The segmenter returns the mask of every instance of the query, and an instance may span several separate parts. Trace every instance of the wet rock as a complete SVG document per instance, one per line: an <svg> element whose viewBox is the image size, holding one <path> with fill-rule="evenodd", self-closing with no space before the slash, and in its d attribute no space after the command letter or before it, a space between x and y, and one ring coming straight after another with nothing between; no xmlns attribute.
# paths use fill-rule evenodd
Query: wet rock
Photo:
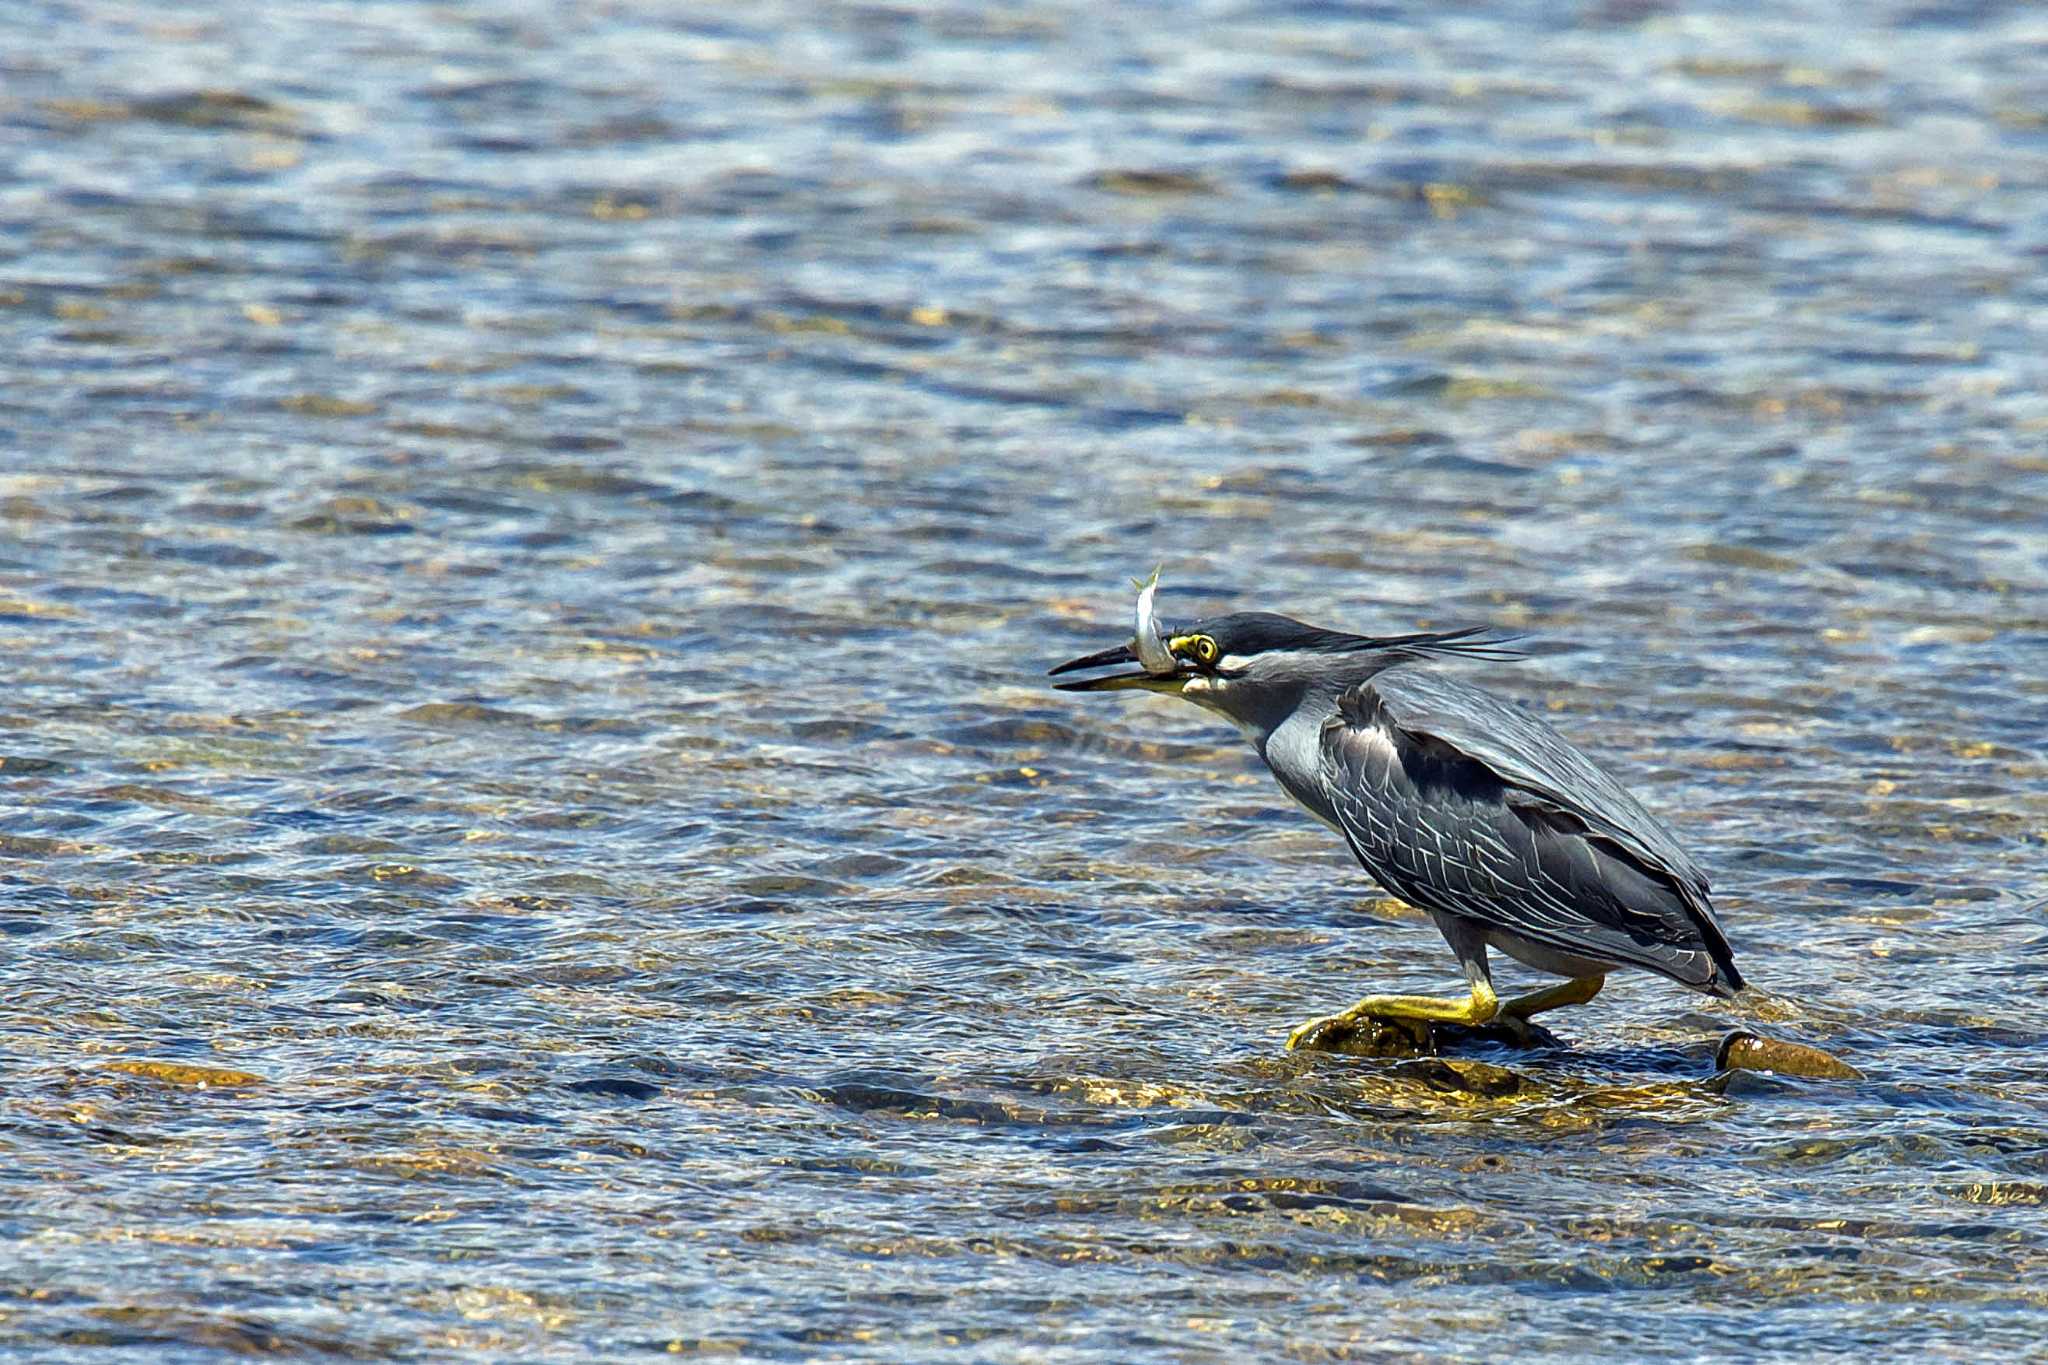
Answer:
<svg viewBox="0 0 2048 1365"><path fill-rule="evenodd" d="M1753 1071L1808 1078L1855 1080L1863 1078L1863 1073L1840 1059L1817 1048L1777 1039L1769 1039L1744 1030L1738 1030L1726 1035L1717 1049L1715 1064L1718 1071Z"/></svg>
<svg viewBox="0 0 2048 1365"><path fill-rule="evenodd" d="M1532 1023L1513 1025L1493 1023L1481 1026L1468 1026L1452 1024L1432 1024L1435 1044L1441 1051L1479 1045L1502 1046L1526 1050L1545 1050L1561 1048L1565 1046L1556 1036L1543 1026Z"/></svg>
<svg viewBox="0 0 2048 1365"><path fill-rule="evenodd" d="M1429 1025L1417 1022L1367 1018L1352 1022L1325 1021L1289 1045L1298 1050L1336 1052L1348 1055L1381 1058L1408 1058L1435 1055L1436 1049Z"/></svg>
<svg viewBox="0 0 2048 1365"><path fill-rule="evenodd" d="M1214 186L1201 175L1181 171L1156 169L1105 170L1089 178L1092 187L1114 193L1130 195L1169 195L1214 193Z"/></svg>
<svg viewBox="0 0 2048 1365"><path fill-rule="evenodd" d="M1297 1049L1379 1058L1435 1057L1446 1051L1482 1045L1504 1046L1523 1049L1553 1048L1560 1046L1558 1039L1547 1030L1533 1024L1519 1027L1499 1024L1477 1026L1369 1017L1350 1022L1327 1021L1296 1044Z"/></svg>
<svg viewBox="0 0 2048 1365"><path fill-rule="evenodd" d="M257 1074L226 1068L142 1060L123 1060L107 1063L103 1070L123 1073L173 1086L203 1089L244 1089L265 1084L265 1078Z"/></svg>
<svg viewBox="0 0 2048 1365"><path fill-rule="evenodd" d="M1442 1094L1485 1099L1503 1099L1523 1095L1529 1088L1523 1077L1505 1068L1467 1059L1422 1058L1395 1063L1388 1075Z"/></svg>
<svg viewBox="0 0 2048 1365"><path fill-rule="evenodd" d="M297 120L288 108L244 92L231 90L201 90L137 100L128 108L133 117L143 120L192 128L279 132L295 131Z"/></svg>

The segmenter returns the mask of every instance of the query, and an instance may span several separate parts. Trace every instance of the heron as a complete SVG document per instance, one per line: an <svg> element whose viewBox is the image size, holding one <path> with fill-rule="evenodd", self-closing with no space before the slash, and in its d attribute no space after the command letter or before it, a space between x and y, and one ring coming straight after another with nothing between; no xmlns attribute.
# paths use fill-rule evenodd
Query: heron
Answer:
<svg viewBox="0 0 2048 1365"><path fill-rule="evenodd" d="M1138 690L1178 696L1227 719L1249 739L1285 793L1342 836L1359 863L1390 894L1428 914L1464 970L1467 998L1383 993L1292 1030L1289 1048L1330 1046L1368 1021L1382 1021L1424 1039L1432 1022L1503 1027L1527 1040L1533 1015L1593 1000L1609 974L1626 967L1653 972L1706 995L1729 999L1745 986L1710 900L1709 878L1668 827L1618 781L1544 720L1458 676L1447 663L1523 658L1506 637L1486 627L1372 637L1322 628L1270 612L1238 612L1171 626L1151 619L1149 591L1142 598L1137 639L1051 668L1052 676L1132 663L1149 654L1151 666L1055 684L1075 693ZM1505 1001L1494 993L1489 949L1564 981Z"/></svg>

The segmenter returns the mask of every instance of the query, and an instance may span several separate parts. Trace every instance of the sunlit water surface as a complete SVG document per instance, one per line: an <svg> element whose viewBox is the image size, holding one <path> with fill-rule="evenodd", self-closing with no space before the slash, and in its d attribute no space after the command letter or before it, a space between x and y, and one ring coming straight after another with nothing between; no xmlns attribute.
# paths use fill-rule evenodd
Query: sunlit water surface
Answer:
<svg viewBox="0 0 2048 1365"><path fill-rule="evenodd" d="M2048 1320L2048 757L2048 284L2048 15L2026 4L1098 6L121 4L10 5L0 17L0 1048L0 1349L58 1359L126 1343L164 1360L255 1353L1200 1362L2033 1352ZM1748 1013L1637 975L1557 1023L1567 1050L1390 1061L1284 1052L1289 1027L1374 989L1449 990L1456 968L1428 923L1379 894L1223 726L1176 702L1051 693L1042 670L1128 632L1129 578L1165 561L1167 613L1261 606L1368 632L1485 621L1529 634L1533 658L1469 672L1548 714L1670 818L1705 865L1771 1029L1850 1059L1864 1082L1711 1076L1714 1041Z"/></svg>

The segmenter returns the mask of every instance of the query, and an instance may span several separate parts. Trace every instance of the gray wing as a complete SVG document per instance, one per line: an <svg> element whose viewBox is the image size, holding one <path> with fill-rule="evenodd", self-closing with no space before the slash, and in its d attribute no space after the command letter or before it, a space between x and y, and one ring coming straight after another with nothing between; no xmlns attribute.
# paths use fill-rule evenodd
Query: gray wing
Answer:
<svg viewBox="0 0 2048 1365"><path fill-rule="evenodd" d="M1420 668L1394 667L1348 690L1322 732L1323 775L1339 823L1361 862L1395 894L1421 906L1464 916L1561 950L1650 968L1701 989L1740 988L1725 936L1711 913L1706 874L1677 844L1676 836L1613 779L1541 720L1467 683Z"/></svg>
<svg viewBox="0 0 2048 1365"><path fill-rule="evenodd" d="M1508 783L1549 802L1607 836L1647 864L1667 874L1704 904L1711 885L1705 872L1684 850L1673 831L1612 777L1546 723L1524 710L1455 677L1416 667L1385 670L1363 685L1376 693L1379 707L1391 723L1411 735L1431 737L1486 765Z"/></svg>

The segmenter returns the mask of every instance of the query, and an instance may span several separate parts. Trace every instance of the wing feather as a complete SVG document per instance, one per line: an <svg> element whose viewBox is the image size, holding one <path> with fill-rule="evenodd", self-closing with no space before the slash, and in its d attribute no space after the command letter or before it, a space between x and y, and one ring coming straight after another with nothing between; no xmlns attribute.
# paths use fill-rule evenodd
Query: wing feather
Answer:
<svg viewBox="0 0 2048 1365"><path fill-rule="evenodd" d="M1487 766L1508 784L1599 831L1647 867L1672 878L1703 906L1711 887L1706 873L1681 845L1673 832L1614 778L1543 721L1523 709L1455 677L1425 668L1389 668L1347 693L1344 705L1384 718L1390 727L1415 737L1433 739Z"/></svg>
<svg viewBox="0 0 2048 1365"><path fill-rule="evenodd" d="M1348 690L1322 732L1323 779L1340 827L1363 865L1395 894L1425 908L1464 916L1568 953L1644 966L1696 987L1739 986L1725 936L1711 913L1706 874L1679 846L1675 835L1611 777L1540 720L1470 685L1420 669L1395 666Z"/></svg>

